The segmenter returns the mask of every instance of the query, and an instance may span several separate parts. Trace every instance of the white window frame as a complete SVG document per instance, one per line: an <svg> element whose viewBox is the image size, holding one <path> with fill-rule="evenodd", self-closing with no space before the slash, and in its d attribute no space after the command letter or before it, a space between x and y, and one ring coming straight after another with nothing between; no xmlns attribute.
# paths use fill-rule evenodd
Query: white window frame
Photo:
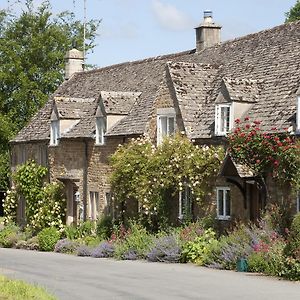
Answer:
<svg viewBox="0 0 300 300"><path fill-rule="evenodd" d="M60 137L60 125L59 120L53 120L51 121L50 138L50 145L52 146L56 146L58 145L58 141Z"/></svg>
<svg viewBox="0 0 300 300"><path fill-rule="evenodd" d="M231 217L231 209L232 211L231 204L231 200L230 187L217 187L216 190L217 211L217 219L222 220L229 220ZM219 211L220 210L219 203L220 201L219 196L219 192L222 191L222 197L223 207L221 215ZM230 214L227 214L227 201L226 194L229 193L229 201L230 201L229 205Z"/></svg>
<svg viewBox="0 0 300 300"><path fill-rule="evenodd" d="M105 141L104 142L104 137L106 130L106 122L104 117L96 117L96 132L95 141L96 145L104 145Z"/></svg>
<svg viewBox="0 0 300 300"><path fill-rule="evenodd" d="M233 125L233 105L231 104L217 104L215 108L215 134L218 136L226 136L227 133L232 129ZM221 130L222 124L222 122L224 122L221 117L221 112L223 108L229 108L229 119L228 130ZM226 127L228 126L223 126Z"/></svg>
<svg viewBox="0 0 300 300"><path fill-rule="evenodd" d="M99 216L100 208L99 192L94 191L90 191L89 194L88 212L88 218L91 220L97 220L98 216Z"/></svg>
<svg viewBox="0 0 300 300"><path fill-rule="evenodd" d="M175 113L173 114L158 114L157 117L157 145L160 145L165 137L172 136L175 134L176 128L175 129L176 121L176 117ZM162 131L162 119L163 119L166 118L167 122L166 132L164 134ZM173 132L170 131L170 120L173 119Z"/></svg>
<svg viewBox="0 0 300 300"><path fill-rule="evenodd" d="M297 106L296 119L296 132L299 133L300 133L300 95L298 96L297 97L297 103L296 108Z"/></svg>
<svg viewBox="0 0 300 300"><path fill-rule="evenodd" d="M178 217L180 220L184 220L187 216L192 215L192 207L191 188L186 185L185 184L182 190L183 191L179 191L179 196L178 209L179 207L178 213Z"/></svg>

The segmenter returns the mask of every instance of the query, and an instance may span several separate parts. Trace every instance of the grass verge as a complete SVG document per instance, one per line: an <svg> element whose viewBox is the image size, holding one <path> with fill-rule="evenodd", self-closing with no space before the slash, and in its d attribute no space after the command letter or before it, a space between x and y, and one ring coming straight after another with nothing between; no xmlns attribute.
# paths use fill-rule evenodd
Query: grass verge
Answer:
<svg viewBox="0 0 300 300"><path fill-rule="evenodd" d="M54 300L58 299L49 294L42 288L37 286L31 285L19 280L12 280L0 275L0 300Z"/></svg>

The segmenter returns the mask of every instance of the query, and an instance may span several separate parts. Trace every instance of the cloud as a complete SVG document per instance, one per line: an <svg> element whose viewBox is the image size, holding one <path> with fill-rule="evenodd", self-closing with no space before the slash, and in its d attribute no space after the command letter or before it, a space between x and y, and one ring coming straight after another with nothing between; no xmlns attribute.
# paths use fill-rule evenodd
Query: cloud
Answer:
<svg viewBox="0 0 300 300"><path fill-rule="evenodd" d="M187 15L182 12L177 8L173 5L166 3L164 3L160 0L154 0L152 3L153 12L156 19L162 28L169 30L176 31L178 31L192 28L194 23L194 21Z"/></svg>
<svg viewBox="0 0 300 300"><path fill-rule="evenodd" d="M104 24L103 25L100 35L104 38L109 38L128 39L134 39L138 37L139 35L138 28L135 24L131 23L123 23L125 24L120 24L117 26L113 26L115 25L108 26Z"/></svg>

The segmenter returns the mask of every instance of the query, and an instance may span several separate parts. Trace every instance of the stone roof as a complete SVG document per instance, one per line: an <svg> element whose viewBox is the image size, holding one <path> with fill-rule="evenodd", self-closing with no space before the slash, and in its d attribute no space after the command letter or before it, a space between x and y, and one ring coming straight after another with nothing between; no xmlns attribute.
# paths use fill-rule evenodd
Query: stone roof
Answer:
<svg viewBox="0 0 300 300"><path fill-rule="evenodd" d="M250 178L252 178L256 176L253 170L252 170L247 166L243 164L240 164L234 161L231 156L227 154L221 166L219 174L220 176L231 177Z"/></svg>
<svg viewBox="0 0 300 300"><path fill-rule="evenodd" d="M197 55L199 60L203 63L208 64L216 64L220 65L220 77L235 78L246 78L249 80L256 80L262 83L262 88L260 91L257 101L248 113L251 119L261 120L262 124L262 128L267 131L276 126L280 130L290 126L290 120L295 115L296 109L296 92L300 85L300 42L300 21L286 24L267 30L223 43L220 45L205 49ZM208 108L208 113L211 113L211 108Z"/></svg>
<svg viewBox="0 0 300 300"><path fill-rule="evenodd" d="M214 130L215 101L224 83L233 101L249 102L253 104L247 115L262 122L263 129L268 130L276 126L279 130L290 126L290 122L296 111L296 93L300 85L300 22L286 24L207 48L197 53L193 50L171 55L130 62L75 74L58 88L54 95L55 97L76 98L88 98L99 99L101 91L116 91L124 93L142 93L136 99L130 98L134 104L127 115L110 130L109 135L127 135L144 133L147 120L150 114L159 85L165 75L166 62L170 62L167 69L172 80L178 102L184 121L188 135L193 138L207 138L212 137ZM53 101L51 97L43 109L39 111L28 126L22 130L13 141L24 141L44 139L49 137L49 118ZM85 121L80 122L78 128L78 136L86 134L93 127L92 122L88 116ZM120 110L120 95L115 94L113 98L107 97L110 103L117 101L116 110Z"/></svg>
<svg viewBox="0 0 300 300"><path fill-rule="evenodd" d="M211 126L211 119L214 117L210 114L207 115L208 107L211 107L210 112L214 111L213 109L218 90L218 72L219 68L218 66L190 63L178 62L180 63L169 63L168 66L169 73L173 82L174 88L180 109L186 133L188 137L192 138L200 136L209 138L211 130L215 130Z"/></svg>
<svg viewBox="0 0 300 300"><path fill-rule="evenodd" d="M131 109L134 103L135 103L142 93L140 92L115 92L111 91L107 92L105 91L101 91L101 98L104 105L105 110L106 114L110 114L127 115Z"/></svg>
<svg viewBox="0 0 300 300"><path fill-rule="evenodd" d="M131 110L128 116L119 122L118 126L114 126L108 134L117 135L143 134L146 124L159 84L163 78L166 62L170 60L180 60L192 55L195 51L186 51L180 53L156 57L133 62L128 62L111 66L83 72L76 73L68 80L64 82L56 91L53 96L56 97L73 98L88 98L99 99L101 91L121 91L125 96L127 92L132 94L131 100L136 99L136 104ZM50 98L43 108L34 116L29 124L19 132L12 142L22 142L48 139L50 135L49 131L53 97ZM86 118L71 130L80 137L82 129L82 136L88 132L93 131L94 127L90 118ZM122 98L118 95L118 101ZM123 99L127 100L128 96ZM136 96L141 93L139 97ZM119 109L121 104L119 102Z"/></svg>
<svg viewBox="0 0 300 300"><path fill-rule="evenodd" d="M252 103L258 101L260 91L259 84L257 80L245 79L246 78L240 79L233 79L225 77L223 80L225 86L229 94L231 101L244 102Z"/></svg>
<svg viewBox="0 0 300 300"><path fill-rule="evenodd" d="M94 98L79 98L59 97L54 97L55 104L56 104L60 120L61 119L80 119L88 116L95 115L96 103L96 99Z"/></svg>

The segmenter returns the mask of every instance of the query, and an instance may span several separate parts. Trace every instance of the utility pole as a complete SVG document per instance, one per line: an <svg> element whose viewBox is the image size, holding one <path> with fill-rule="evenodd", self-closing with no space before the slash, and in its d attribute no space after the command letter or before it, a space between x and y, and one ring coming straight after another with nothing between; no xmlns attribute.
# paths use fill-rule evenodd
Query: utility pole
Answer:
<svg viewBox="0 0 300 300"><path fill-rule="evenodd" d="M86 30L86 21L87 15L86 11L87 13L86 4L87 0L84 0L84 15L83 30L83 60L84 58L83 64L85 68L86 53L85 48Z"/></svg>

